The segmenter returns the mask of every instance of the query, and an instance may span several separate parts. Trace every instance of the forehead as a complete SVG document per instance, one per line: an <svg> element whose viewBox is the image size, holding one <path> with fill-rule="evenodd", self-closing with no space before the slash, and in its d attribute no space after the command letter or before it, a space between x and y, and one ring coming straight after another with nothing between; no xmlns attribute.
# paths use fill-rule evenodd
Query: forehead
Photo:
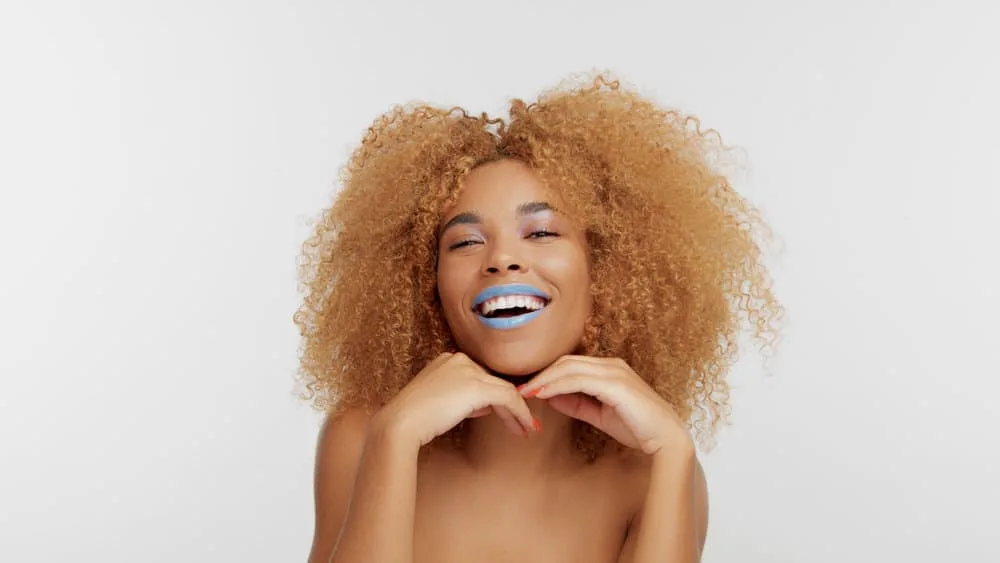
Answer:
<svg viewBox="0 0 1000 563"><path fill-rule="evenodd" d="M459 197L452 211L459 211L467 209L474 209L484 212L503 209L515 209L524 202L545 201L557 206L558 194L546 187L540 177L527 164L516 160L509 159L487 163L479 166L470 172L460 186Z"/></svg>

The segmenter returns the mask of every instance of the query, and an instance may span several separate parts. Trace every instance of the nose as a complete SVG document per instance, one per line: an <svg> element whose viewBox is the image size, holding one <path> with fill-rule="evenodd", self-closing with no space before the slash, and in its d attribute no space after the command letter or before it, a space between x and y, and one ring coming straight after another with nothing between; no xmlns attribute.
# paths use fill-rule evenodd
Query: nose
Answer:
<svg viewBox="0 0 1000 563"><path fill-rule="evenodd" d="M518 272L523 273L527 271L527 263L506 249L497 244L484 262L483 273L487 275L493 275L504 272Z"/></svg>

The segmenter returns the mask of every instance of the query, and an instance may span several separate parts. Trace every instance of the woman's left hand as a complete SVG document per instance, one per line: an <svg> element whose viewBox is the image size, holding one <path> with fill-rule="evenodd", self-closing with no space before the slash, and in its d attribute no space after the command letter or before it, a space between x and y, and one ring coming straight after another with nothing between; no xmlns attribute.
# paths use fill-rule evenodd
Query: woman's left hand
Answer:
<svg viewBox="0 0 1000 563"><path fill-rule="evenodd" d="M626 362L621 359L568 355L560 358L518 390L526 398L545 399L554 410L588 423L607 434L625 446L641 450L649 456L668 451L693 450L694 445L688 430L672 406L655 392Z"/></svg>

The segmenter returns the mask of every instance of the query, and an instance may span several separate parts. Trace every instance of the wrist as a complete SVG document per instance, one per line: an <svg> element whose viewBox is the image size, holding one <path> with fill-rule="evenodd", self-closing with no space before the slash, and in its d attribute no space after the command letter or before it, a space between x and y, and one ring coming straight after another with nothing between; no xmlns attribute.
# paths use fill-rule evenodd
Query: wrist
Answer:
<svg viewBox="0 0 1000 563"><path fill-rule="evenodd" d="M681 466L694 465L697 461L697 451L693 443L689 441L685 441L674 447L663 447L651 456L654 467L661 466L675 468Z"/></svg>
<svg viewBox="0 0 1000 563"><path fill-rule="evenodd" d="M374 415L369 426L368 441L377 447L387 447L393 450L400 451L412 450L416 453L422 445L419 438L411 435L406 429L410 427L403 416L389 408L383 408Z"/></svg>

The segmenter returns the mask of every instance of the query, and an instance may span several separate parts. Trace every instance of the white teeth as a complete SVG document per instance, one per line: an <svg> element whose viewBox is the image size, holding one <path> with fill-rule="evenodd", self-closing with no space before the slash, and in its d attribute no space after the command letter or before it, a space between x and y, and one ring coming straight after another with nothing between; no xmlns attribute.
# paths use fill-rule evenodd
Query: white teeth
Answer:
<svg viewBox="0 0 1000 563"><path fill-rule="evenodd" d="M535 296L519 295L513 296L501 296L490 299L484 302L480 307L481 313L487 315L497 310L517 308L522 308L532 310L538 310L544 308L545 304L544 299Z"/></svg>

